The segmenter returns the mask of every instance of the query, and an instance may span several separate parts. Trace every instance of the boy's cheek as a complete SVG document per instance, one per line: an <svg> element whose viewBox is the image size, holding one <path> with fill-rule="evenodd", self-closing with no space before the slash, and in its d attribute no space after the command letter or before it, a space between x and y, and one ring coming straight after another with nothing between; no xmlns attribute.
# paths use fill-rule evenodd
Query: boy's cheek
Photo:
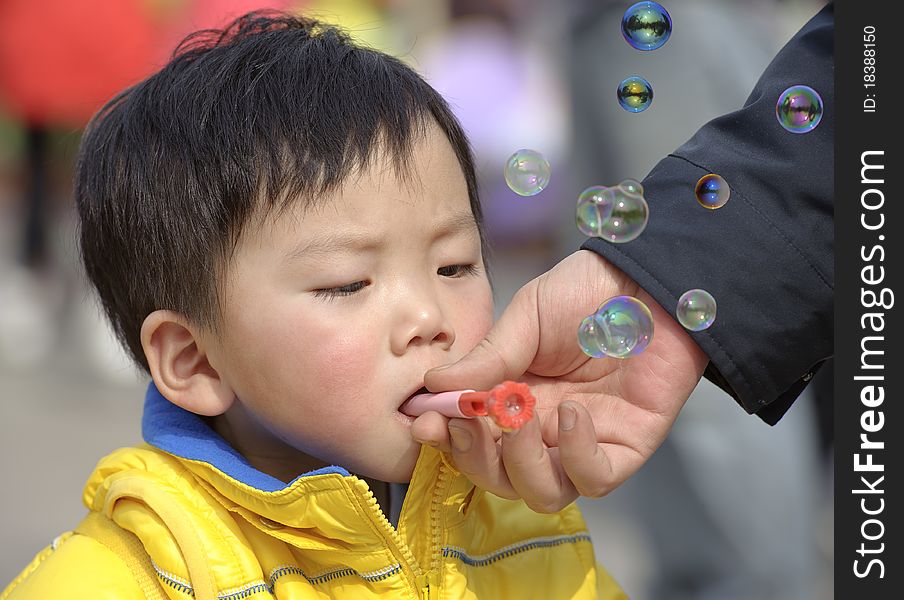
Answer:
<svg viewBox="0 0 904 600"><path fill-rule="evenodd" d="M305 376L319 385L319 389L340 391L344 393L353 393L357 390L373 384L377 377L378 361L375 350L376 340L360 339L345 337L330 338L322 337L319 342L314 341L314 353L305 352Z"/></svg>
<svg viewBox="0 0 904 600"><path fill-rule="evenodd" d="M460 329L464 335L460 336L459 338L465 352L469 351L481 341L491 329L493 325L493 303L491 295L488 291L487 294L481 297L477 306L472 305L460 313L460 321L463 325Z"/></svg>

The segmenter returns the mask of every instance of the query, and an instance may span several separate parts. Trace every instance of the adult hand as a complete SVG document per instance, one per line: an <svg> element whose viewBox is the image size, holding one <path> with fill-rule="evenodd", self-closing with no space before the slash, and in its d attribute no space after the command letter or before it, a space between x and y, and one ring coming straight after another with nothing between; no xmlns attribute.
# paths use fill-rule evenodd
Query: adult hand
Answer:
<svg viewBox="0 0 904 600"><path fill-rule="evenodd" d="M414 438L450 452L457 468L479 486L504 498L521 498L537 512L556 512L580 496L603 497L637 471L661 444L709 361L684 329L630 278L593 252L582 250L573 254L520 289L486 338L459 362L427 372L424 385L433 392L458 389L488 389L506 379L528 382L538 402L535 418L518 431L502 434L485 419L449 419L433 412L421 416L411 425ZM577 328L583 318L596 311L602 302L616 295L632 295L645 303L653 313L654 337L644 353L625 359L591 359L577 346Z"/></svg>

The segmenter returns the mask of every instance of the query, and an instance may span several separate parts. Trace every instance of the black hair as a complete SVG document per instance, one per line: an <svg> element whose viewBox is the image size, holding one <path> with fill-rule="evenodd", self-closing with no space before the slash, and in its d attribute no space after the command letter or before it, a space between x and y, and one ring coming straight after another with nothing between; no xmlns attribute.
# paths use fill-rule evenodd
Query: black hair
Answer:
<svg viewBox="0 0 904 600"><path fill-rule="evenodd" d="M196 325L218 331L222 311L220 282L245 225L256 215L281 210L298 201L314 202L318 196L337 188L354 170L368 166L378 151L391 158L397 173L404 173L414 140L434 121L449 140L462 169L485 255L486 247L472 154L463 130L442 97L412 69L389 55L356 45L344 31L314 20L275 11L257 11L243 16L221 30L202 30L184 39L162 70L114 97L92 119L81 142L74 192L80 220L80 246L85 268L119 339L143 371L150 372L139 338L145 316L158 309L174 310Z"/></svg>

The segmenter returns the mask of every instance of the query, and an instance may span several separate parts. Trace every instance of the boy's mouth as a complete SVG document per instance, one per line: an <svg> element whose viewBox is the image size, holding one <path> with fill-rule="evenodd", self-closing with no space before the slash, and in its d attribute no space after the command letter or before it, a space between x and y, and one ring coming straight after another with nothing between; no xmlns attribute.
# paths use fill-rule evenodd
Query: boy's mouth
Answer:
<svg viewBox="0 0 904 600"><path fill-rule="evenodd" d="M399 412L405 412L401 409L403 409L406 404L416 395L430 393L428 389L422 386L410 394L403 402L399 407Z"/></svg>
<svg viewBox="0 0 904 600"><path fill-rule="evenodd" d="M420 394L430 393L428 389L426 387L422 386L416 390L411 394L410 394L406 400L406 402L412 398L413 397Z"/></svg>

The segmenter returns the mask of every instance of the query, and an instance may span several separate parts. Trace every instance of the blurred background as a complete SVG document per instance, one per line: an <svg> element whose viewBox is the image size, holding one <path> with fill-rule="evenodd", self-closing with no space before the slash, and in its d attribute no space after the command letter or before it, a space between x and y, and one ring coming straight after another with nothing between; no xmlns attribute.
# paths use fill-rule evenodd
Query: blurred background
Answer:
<svg viewBox="0 0 904 600"><path fill-rule="evenodd" d="M491 246L498 316L517 288L578 248L583 238L574 226L575 198L590 184L612 185L628 177L639 179L710 119L740 107L772 56L824 3L818 0L665 0L674 24L671 39L656 52L637 52L621 39L620 19L631 2L607 0L322 0L0 0L0 479L7 482L0 504L0 588L4 587L39 550L82 518L81 487L97 460L112 449L140 441L139 422L145 382L129 364L103 320L79 266L71 182L81 128L106 99L161 67L180 38L195 29L220 26L250 9L265 7L299 11L347 26L358 40L406 60L449 100L469 134L475 150ZM604 499L581 500L600 558L633 599L832 599L831 369L824 368L787 416L773 428L744 413L733 400L705 381L695 391L665 444L636 477ZM552 182L542 194L524 199L507 189L501 173L505 159L519 147L540 150L552 164ZM632 73L644 76L656 91L651 108L635 115L620 109L614 96L617 83Z"/></svg>

